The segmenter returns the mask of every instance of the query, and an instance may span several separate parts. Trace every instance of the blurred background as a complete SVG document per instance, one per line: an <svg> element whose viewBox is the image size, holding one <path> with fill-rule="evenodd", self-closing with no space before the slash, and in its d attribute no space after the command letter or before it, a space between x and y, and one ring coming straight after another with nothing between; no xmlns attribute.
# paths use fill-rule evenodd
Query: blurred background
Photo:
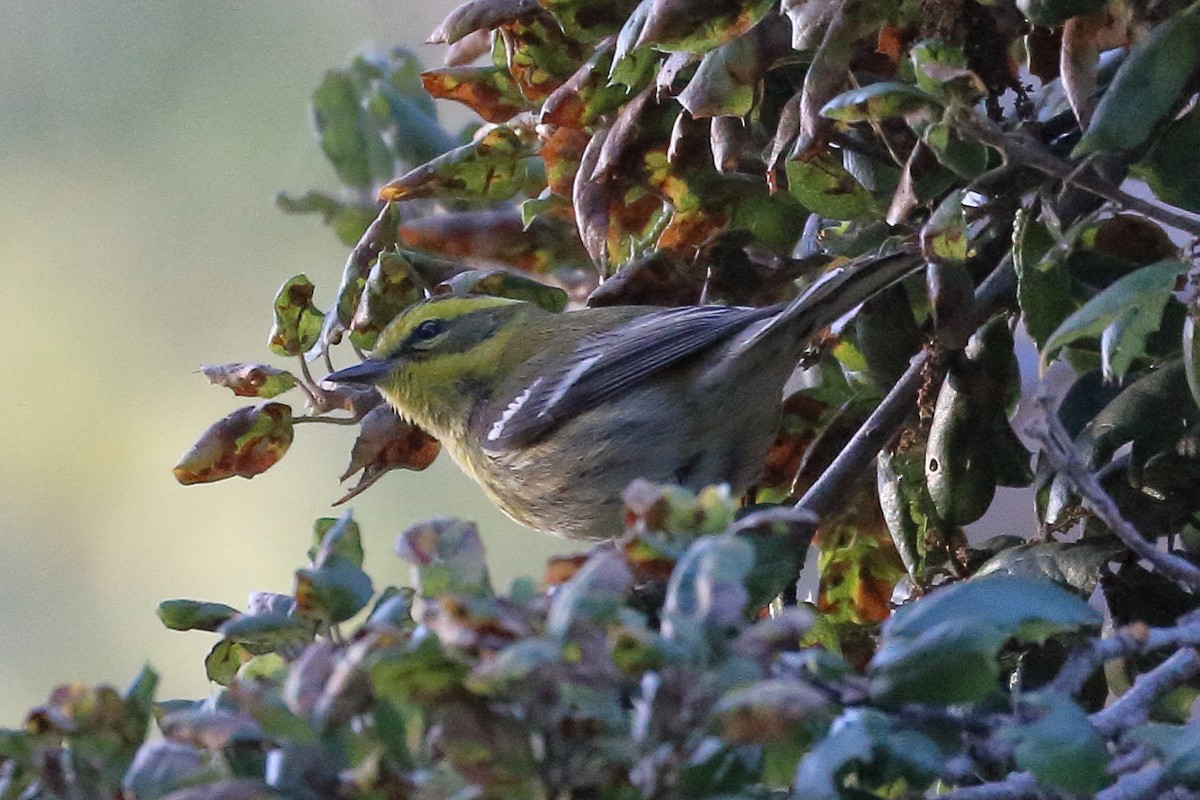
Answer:
<svg viewBox="0 0 1200 800"><path fill-rule="evenodd" d="M304 271L318 286L318 306L332 298L347 251L314 217L286 217L272 205L275 192L337 186L310 132L306 102L327 68L342 65L355 50L406 43L430 66L441 62L440 49L419 45L454 2L256 0L252 3L127 0L46 3L42 0L5 0L0 6L0 295L3 300L3 410L0 427L0 728L13 726L59 682L126 683L147 661L163 674L160 698L207 695L202 662L215 636L166 631L153 613L160 600L179 597L221 601L241 608L251 590L291 591L293 570L304 564L314 518L337 514L328 504L343 493L336 480L346 465L354 431L333 426L303 425L287 458L260 478L191 487L177 486L170 468L206 427L243 403L196 372L200 364L254 359L288 367L266 349L273 294L286 278ZM545 556L577 548L525 531L501 516L445 457L425 473L391 473L351 504L365 534L367 569L378 586L408 581L408 567L391 554L395 536L408 524L444 512L479 522L501 587L518 574L540 575Z"/></svg>

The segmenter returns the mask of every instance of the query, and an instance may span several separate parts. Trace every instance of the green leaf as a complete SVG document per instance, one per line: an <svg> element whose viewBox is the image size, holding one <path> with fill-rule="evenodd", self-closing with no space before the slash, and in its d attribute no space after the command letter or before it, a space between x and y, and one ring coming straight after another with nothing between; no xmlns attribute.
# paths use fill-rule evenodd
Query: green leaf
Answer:
<svg viewBox="0 0 1200 800"><path fill-rule="evenodd" d="M645 17L637 42L638 46L651 45L660 50L702 53L719 46L749 31L766 13L773 4L773 0L723 0L717 4L710 0L643 0L638 9L646 8Z"/></svg>
<svg viewBox="0 0 1200 800"><path fill-rule="evenodd" d="M412 526L401 533L396 545L396 551L398 556L413 565L414 583L423 597L434 598L448 594L484 597L494 596L487 569L485 553L477 528L474 524L451 518L442 517Z"/></svg>
<svg viewBox="0 0 1200 800"><path fill-rule="evenodd" d="M565 309L568 299L567 293L560 288L542 283L525 276L502 270L468 270L453 277L442 286L450 288L451 293L487 295L522 300L533 303L548 311L557 313Z"/></svg>
<svg viewBox="0 0 1200 800"><path fill-rule="evenodd" d="M1159 25L1129 53L1099 101L1087 130L1072 152L1073 159L1098 151L1123 152L1139 150L1160 127L1164 119L1178 104L1200 61L1200 17L1193 12L1174 15Z"/></svg>
<svg viewBox="0 0 1200 800"><path fill-rule="evenodd" d="M379 335L398 314L424 297L425 284L408 258L401 252L389 250L380 254L367 277L357 307L348 325L353 343L362 350L372 350Z"/></svg>
<svg viewBox="0 0 1200 800"><path fill-rule="evenodd" d="M1066 319L1047 340L1040 359L1044 368L1056 351L1066 345L1083 338L1100 337L1104 374L1107 379L1122 378L1135 360L1143 356L1147 337L1157 330L1167 301L1175 290L1178 277L1188 266L1176 260L1166 260L1143 267L1117 280Z"/></svg>
<svg viewBox="0 0 1200 800"><path fill-rule="evenodd" d="M294 196L284 192L277 193L275 200L276 206L286 214L319 214L325 224L331 227L340 241L347 246L352 246L358 242L364 232L377 215L377 207L373 203L369 205L344 201L325 193L317 191L309 191L299 196Z"/></svg>
<svg viewBox="0 0 1200 800"><path fill-rule="evenodd" d="M1026 329L1041 349L1049 337L1077 307L1072 292L1072 278L1064 258L1047 258L1056 244L1056 238L1047 226L1034 218L1030 211L1021 209L1014 222L1012 257L1018 283L1017 296Z"/></svg>
<svg viewBox="0 0 1200 800"><path fill-rule="evenodd" d="M1142 725L1129 732L1126 737L1130 742L1139 743L1147 746L1160 756L1164 769L1164 781L1178 782L1191 789L1200 788L1200 725L1194 723L1184 726L1150 722Z"/></svg>
<svg viewBox="0 0 1200 800"><path fill-rule="evenodd" d="M1200 214L1200 170L1196 170L1195 157L1200 150L1200 108L1194 108L1185 115L1168 126L1153 148L1140 165L1150 187L1161 201Z"/></svg>
<svg viewBox="0 0 1200 800"><path fill-rule="evenodd" d="M705 54L692 78L676 98L692 117L734 116L741 117L749 113L753 107L764 65L761 40L752 35L737 38Z"/></svg>
<svg viewBox="0 0 1200 800"><path fill-rule="evenodd" d="M882 81L847 91L836 96L821 108L820 115L847 123L854 123L908 116L914 113L926 114L940 108L941 104L937 97L922 89L907 83Z"/></svg>
<svg viewBox="0 0 1200 800"><path fill-rule="evenodd" d="M1091 724L1085 711L1061 693L1023 696L1020 703L1023 718L1031 712L1039 714L1035 722L1026 718L1000 731L998 736L1015 742L1015 761L1018 768L1032 773L1041 783L1073 795L1091 796L1112 781L1106 771L1109 759L1108 750Z"/></svg>
<svg viewBox="0 0 1200 800"><path fill-rule="evenodd" d="M370 578L360 567L349 560L336 554L323 559L319 565L312 568L301 568L296 571L296 585L295 594L298 612L332 624L344 622L366 607L373 594L373 586Z"/></svg>
<svg viewBox="0 0 1200 800"><path fill-rule="evenodd" d="M868 667L871 696L884 703L922 702L948 704L978 701L997 689L998 665L996 659L1001 646L1008 640L1039 641L1053 634L1099 624L1099 615L1081 599L1048 581L1004 576L993 576L952 585L901 608L883 625L881 645Z"/></svg>
<svg viewBox="0 0 1200 800"><path fill-rule="evenodd" d="M302 273L287 280L278 291L274 300L274 324L270 333L268 343L273 352L282 356L295 356L302 355L317 342L323 323L323 315L312 302L316 286Z"/></svg>
<svg viewBox="0 0 1200 800"><path fill-rule="evenodd" d="M328 71L312 97L312 109L314 124L322 149L343 183L356 188L368 188L391 177L394 169L393 157L382 137L376 119L363 109L356 85L350 74L344 71Z"/></svg>
<svg viewBox="0 0 1200 800"><path fill-rule="evenodd" d="M157 614L167 629L182 631L189 630L216 631L221 625L239 613L237 609L221 603L177 599L164 601L157 607Z"/></svg>
<svg viewBox="0 0 1200 800"><path fill-rule="evenodd" d="M746 624L748 593L744 582L754 567L755 555L753 547L746 541L724 535L702 537L692 544L677 564L670 577L662 612L662 636L668 641L677 642L696 655L702 654L707 646L718 646Z"/></svg>
<svg viewBox="0 0 1200 800"><path fill-rule="evenodd" d="M419 166L380 189L379 198L385 201L399 201L426 198L501 201L513 197L524 185L526 174L524 159L531 151L511 128L500 126L489 129L475 141L452 150Z"/></svg>
<svg viewBox="0 0 1200 800"><path fill-rule="evenodd" d="M463 67L448 67L426 71L422 75L425 89L432 97L460 102L470 108L486 121L495 123L504 122L531 106L507 68L492 66L467 66Z"/></svg>
<svg viewBox="0 0 1200 800"><path fill-rule="evenodd" d="M364 559L364 553L359 526L352 518L351 512L348 511L339 518L320 518L314 523L313 532L314 543L307 555L313 563L318 566L331 556L342 557L355 566L361 567Z"/></svg>
<svg viewBox="0 0 1200 800"><path fill-rule="evenodd" d="M632 586L633 577L624 561L611 552L601 551L592 555L555 594L547 614L546 627L547 633L560 640L566 639L573 629L607 624L615 621L622 602Z"/></svg>
<svg viewBox="0 0 1200 800"><path fill-rule="evenodd" d="M871 193L860 184L828 153L823 153L808 162L790 160L785 163L789 191L800 203L814 213L833 219L850 220L875 212L876 205Z"/></svg>

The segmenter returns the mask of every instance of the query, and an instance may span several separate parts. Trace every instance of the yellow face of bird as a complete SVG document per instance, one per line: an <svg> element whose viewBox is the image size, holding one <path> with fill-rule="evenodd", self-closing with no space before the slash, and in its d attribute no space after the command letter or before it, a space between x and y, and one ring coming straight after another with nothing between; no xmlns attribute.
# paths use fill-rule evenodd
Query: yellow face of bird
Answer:
<svg viewBox="0 0 1200 800"><path fill-rule="evenodd" d="M370 361L335 374L330 378L373 383L402 415L440 437L461 435L472 404L481 396L488 394L495 384L508 373L514 363L512 343L520 327L520 320L534 308L527 303L498 297L447 295L414 305L389 324L380 337Z"/></svg>

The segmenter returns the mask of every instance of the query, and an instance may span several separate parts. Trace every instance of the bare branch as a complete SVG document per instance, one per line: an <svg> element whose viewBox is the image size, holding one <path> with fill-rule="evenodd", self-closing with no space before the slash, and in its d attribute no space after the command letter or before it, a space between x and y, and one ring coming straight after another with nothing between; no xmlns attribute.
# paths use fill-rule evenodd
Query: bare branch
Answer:
<svg viewBox="0 0 1200 800"><path fill-rule="evenodd" d="M1148 720L1150 706L1159 697L1171 689L1200 674L1200 657L1194 648L1185 648L1176 652L1161 664L1149 671L1138 676L1131 688L1109 706L1097 712L1090 717L1093 726L1101 736L1110 737Z"/></svg>

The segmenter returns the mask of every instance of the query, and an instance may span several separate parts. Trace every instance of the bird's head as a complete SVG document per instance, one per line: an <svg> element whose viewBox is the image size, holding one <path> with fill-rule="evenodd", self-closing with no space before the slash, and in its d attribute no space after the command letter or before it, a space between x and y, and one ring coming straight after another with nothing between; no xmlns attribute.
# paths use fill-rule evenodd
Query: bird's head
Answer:
<svg viewBox="0 0 1200 800"><path fill-rule="evenodd" d="M398 412L440 437L459 434L473 405L479 400L490 396L496 385L529 355L520 334L523 321L539 311L535 305L510 299L479 295L444 295L421 302L402 312L382 333L370 358L358 364L326 375L325 382L373 384Z"/></svg>

